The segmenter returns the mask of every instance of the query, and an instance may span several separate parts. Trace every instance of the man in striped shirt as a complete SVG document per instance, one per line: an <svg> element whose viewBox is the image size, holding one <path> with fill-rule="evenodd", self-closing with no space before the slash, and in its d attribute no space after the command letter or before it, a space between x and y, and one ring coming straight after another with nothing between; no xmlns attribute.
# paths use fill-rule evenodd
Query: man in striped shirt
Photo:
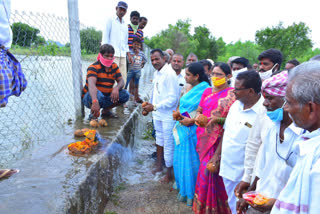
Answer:
<svg viewBox="0 0 320 214"><path fill-rule="evenodd" d="M115 58L114 57L115 50L111 45L105 44L100 47L100 52L98 56L97 61L89 66L87 70L86 84L85 85L82 92L83 102L86 107L91 109L91 113L88 119L96 118L100 116L100 109L103 107L102 116L111 116L116 117L110 110L114 107L122 104L128 101L129 95L127 91L123 89L124 85L124 81L120 72L119 68L117 64L113 62ZM113 87L115 82L117 82L117 86Z"/></svg>

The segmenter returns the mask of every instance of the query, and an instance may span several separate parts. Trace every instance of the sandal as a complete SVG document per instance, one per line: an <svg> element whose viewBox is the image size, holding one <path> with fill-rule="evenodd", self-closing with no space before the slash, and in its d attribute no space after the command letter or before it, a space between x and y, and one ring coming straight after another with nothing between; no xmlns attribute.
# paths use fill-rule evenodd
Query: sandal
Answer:
<svg viewBox="0 0 320 214"><path fill-rule="evenodd" d="M19 170L15 169L0 169L0 179L5 178L7 178L14 174L19 172Z"/></svg>
<svg viewBox="0 0 320 214"><path fill-rule="evenodd" d="M105 112L103 111L102 110L101 117L117 118L119 117L114 113L110 111Z"/></svg>

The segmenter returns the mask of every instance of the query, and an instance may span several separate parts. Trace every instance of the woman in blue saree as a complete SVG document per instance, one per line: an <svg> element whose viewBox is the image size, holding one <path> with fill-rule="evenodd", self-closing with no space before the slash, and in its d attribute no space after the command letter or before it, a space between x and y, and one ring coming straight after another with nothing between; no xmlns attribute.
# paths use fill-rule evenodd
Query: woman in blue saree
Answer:
<svg viewBox="0 0 320 214"><path fill-rule="evenodd" d="M191 89L188 91L181 97L179 105L179 111L184 119L176 122L173 132L175 142L174 157L173 165L176 184L176 188L179 190L178 199L181 201L186 201L188 206L192 206L193 199L195 190L195 186L200 163L198 154L196 150L197 138L196 131L197 127L194 120L196 112L204 90L210 87L208 78L205 73L203 66L199 63L193 63L187 66L185 79Z"/></svg>

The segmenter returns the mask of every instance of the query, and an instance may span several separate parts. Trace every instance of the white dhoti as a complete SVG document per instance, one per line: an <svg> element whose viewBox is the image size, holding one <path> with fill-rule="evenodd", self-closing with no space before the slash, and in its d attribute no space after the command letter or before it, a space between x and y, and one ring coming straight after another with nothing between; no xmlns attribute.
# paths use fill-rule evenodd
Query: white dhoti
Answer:
<svg viewBox="0 0 320 214"><path fill-rule="evenodd" d="M237 214L236 209L237 198L236 197L234 193L234 190L238 183L242 182L241 181L237 181L235 182L228 179L222 176L226 191L226 192L228 196L228 203L231 210L232 214Z"/></svg>
<svg viewBox="0 0 320 214"><path fill-rule="evenodd" d="M164 154L164 158L166 167L172 167L173 165L174 146L173 131L173 126L174 128L175 121L166 121L154 120L154 125L156 133L156 144L163 147Z"/></svg>

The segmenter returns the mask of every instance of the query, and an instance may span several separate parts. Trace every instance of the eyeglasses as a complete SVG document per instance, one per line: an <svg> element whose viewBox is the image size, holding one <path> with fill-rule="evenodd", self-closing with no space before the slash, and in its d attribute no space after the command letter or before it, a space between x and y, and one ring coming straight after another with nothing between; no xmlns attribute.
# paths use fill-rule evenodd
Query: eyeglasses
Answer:
<svg viewBox="0 0 320 214"><path fill-rule="evenodd" d="M248 88L234 88L234 91L239 91L247 89L250 89Z"/></svg>

